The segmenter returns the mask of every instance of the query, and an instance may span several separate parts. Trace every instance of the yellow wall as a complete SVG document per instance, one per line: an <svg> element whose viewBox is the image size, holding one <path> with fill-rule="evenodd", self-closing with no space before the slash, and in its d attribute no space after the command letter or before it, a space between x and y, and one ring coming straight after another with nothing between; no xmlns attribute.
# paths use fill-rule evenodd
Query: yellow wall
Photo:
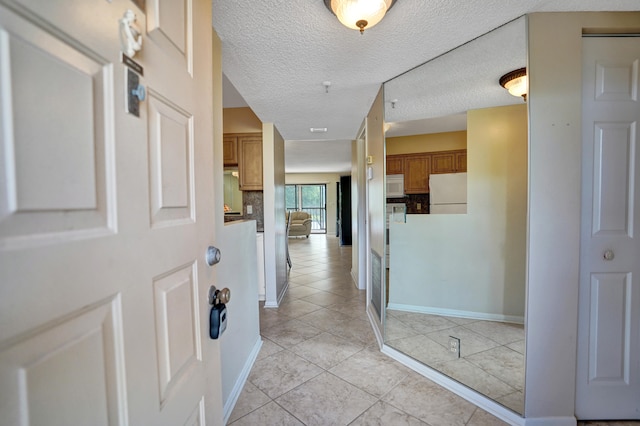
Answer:
<svg viewBox="0 0 640 426"><path fill-rule="evenodd" d="M249 133L262 132L262 123L249 107L243 107L241 108L225 108L223 111L223 133Z"/></svg>
<svg viewBox="0 0 640 426"><path fill-rule="evenodd" d="M429 152L453 150L463 149L467 148L467 131L457 131L451 132L428 134L386 138L386 155L407 154L421 152Z"/></svg>
<svg viewBox="0 0 640 426"><path fill-rule="evenodd" d="M390 288L389 305L399 309L429 313L449 311L454 314L514 321L522 321L524 317L525 299L526 224L527 210L527 108L525 104L470 111L467 118L469 141L467 161L468 197L467 214L406 215L406 223L392 223L390 231Z"/></svg>

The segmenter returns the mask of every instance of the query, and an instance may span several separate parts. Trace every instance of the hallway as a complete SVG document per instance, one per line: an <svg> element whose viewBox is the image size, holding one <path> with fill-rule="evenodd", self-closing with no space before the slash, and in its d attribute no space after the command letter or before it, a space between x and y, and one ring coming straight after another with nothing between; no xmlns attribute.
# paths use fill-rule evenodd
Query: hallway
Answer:
<svg viewBox="0 0 640 426"><path fill-rule="evenodd" d="M232 426L277 425L422 425L433 426L456 425L478 426L507 424L379 352L375 338L365 312L365 292L357 290L351 278L351 247L340 247L336 236L313 234L308 238L288 239L293 266L290 272L289 289L280 307L275 309L260 309L260 328L264 343L229 421ZM588 422L589 426L604 425L614 426L639 425L633 422Z"/></svg>
<svg viewBox="0 0 640 426"><path fill-rule="evenodd" d="M351 278L351 246L340 247L336 236L312 234L309 238L289 239L292 262L288 292L279 309L260 309L261 332L264 342L257 360L229 421L233 426L254 425L425 425L438 426L448 424L476 426L483 425L505 425L501 421L379 352L375 338L365 312L365 292L357 290Z"/></svg>

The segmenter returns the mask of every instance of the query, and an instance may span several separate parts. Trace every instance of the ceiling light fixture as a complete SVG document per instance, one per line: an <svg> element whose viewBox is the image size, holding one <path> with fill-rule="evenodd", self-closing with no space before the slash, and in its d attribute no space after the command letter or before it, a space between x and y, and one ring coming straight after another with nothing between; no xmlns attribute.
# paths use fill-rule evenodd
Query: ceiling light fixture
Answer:
<svg viewBox="0 0 640 426"><path fill-rule="evenodd" d="M527 73L526 68L521 68L510 72L502 76L499 81L500 85L509 91L510 94L516 97L521 96L526 102L528 86L527 77Z"/></svg>
<svg viewBox="0 0 640 426"><path fill-rule="evenodd" d="M326 127L324 128L310 128L310 132L315 133L326 133L328 129Z"/></svg>
<svg viewBox="0 0 640 426"><path fill-rule="evenodd" d="M365 28L370 28L374 26L382 20L388 10L395 4L395 0L324 0L325 6L334 13L342 24L349 28L359 30L362 35Z"/></svg>

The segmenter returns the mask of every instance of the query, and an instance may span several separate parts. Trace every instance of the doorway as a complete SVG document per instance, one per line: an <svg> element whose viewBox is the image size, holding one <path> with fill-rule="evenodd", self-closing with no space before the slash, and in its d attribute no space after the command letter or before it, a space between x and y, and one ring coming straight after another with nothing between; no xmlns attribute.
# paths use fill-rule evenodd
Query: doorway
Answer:
<svg viewBox="0 0 640 426"><path fill-rule="evenodd" d="M312 227L311 232L314 233L326 234L327 230L327 223L326 204L327 195L326 184L290 184L285 186L286 211L303 211L309 213L312 219Z"/></svg>

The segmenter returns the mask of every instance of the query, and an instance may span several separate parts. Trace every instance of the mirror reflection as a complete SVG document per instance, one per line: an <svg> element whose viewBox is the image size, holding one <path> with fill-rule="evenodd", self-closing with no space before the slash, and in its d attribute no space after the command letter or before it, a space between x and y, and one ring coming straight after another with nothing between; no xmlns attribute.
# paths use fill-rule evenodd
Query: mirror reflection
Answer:
<svg viewBox="0 0 640 426"><path fill-rule="evenodd" d="M239 188L239 178L238 167L233 168L225 168L223 176L224 194L224 212L226 216L242 216L243 204L242 192Z"/></svg>
<svg viewBox="0 0 640 426"><path fill-rule="evenodd" d="M525 309L525 275L527 196L527 108L522 99L512 96L497 83L501 76L526 64L525 18L522 17L385 83L385 104L387 171L388 234L385 344L411 357L519 413L524 413ZM402 175L402 194L398 181Z"/></svg>

